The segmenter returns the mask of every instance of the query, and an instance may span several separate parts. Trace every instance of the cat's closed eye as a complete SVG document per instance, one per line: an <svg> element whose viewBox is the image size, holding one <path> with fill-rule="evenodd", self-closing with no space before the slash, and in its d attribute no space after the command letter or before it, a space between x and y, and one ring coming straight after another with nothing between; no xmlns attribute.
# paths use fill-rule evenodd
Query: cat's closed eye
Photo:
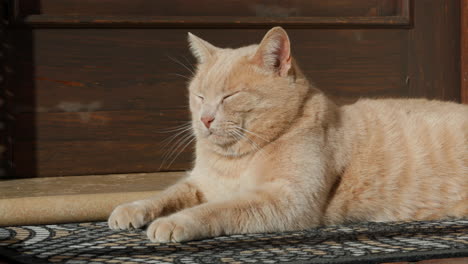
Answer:
<svg viewBox="0 0 468 264"><path fill-rule="evenodd" d="M226 95L222 98L222 102L224 102L226 100L231 98L235 95L239 94L240 92L241 91L237 91L232 93L231 93L227 95Z"/></svg>
<svg viewBox="0 0 468 264"><path fill-rule="evenodd" d="M200 95L196 94L194 95L203 102L204 101L204 97Z"/></svg>

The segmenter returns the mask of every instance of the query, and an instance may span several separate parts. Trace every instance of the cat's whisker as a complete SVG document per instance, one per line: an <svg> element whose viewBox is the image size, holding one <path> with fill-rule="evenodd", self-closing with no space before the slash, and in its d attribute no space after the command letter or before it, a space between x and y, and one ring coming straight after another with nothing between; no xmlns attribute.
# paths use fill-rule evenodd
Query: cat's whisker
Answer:
<svg viewBox="0 0 468 264"><path fill-rule="evenodd" d="M263 158L264 156L261 147L255 142L251 139L245 134L238 130L233 130L233 132L240 136L243 140L245 138L255 151L259 153Z"/></svg>
<svg viewBox="0 0 468 264"><path fill-rule="evenodd" d="M188 80L191 80L192 78L181 74L175 73L168 73L169 75L173 75L178 76L184 78Z"/></svg>
<svg viewBox="0 0 468 264"><path fill-rule="evenodd" d="M162 162L163 164L165 160L172 155L172 153L177 146L186 138L191 135L189 134L187 134L179 133L180 137L178 138L176 137L167 142L164 147L168 147L165 151L162 157L163 158L163 162ZM172 145L173 146L170 146L170 142L174 141ZM177 138L175 141L174 140L176 138Z"/></svg>
<svg viewBox="0 0 468 264"><path fill-rule="evenodd" d="M161 141L161 148L163 148L167 146L167 144L168 144L180 135L181 135L185 132L187 131L180 131L178 132L177 133L173 135L168 137L162 141ZM166 144L162 145L164 143Z"/></svg>
<svg viewBox="0 0 468 264"><path fill-rule="evenodd" d="M263 153L263 151L262 146L261 148L258 144L248 137L248 135L246 135L246 137L251 143L259 154L260 156L265 157Z"/></svg>
<svg viewBox="0 0 468 264"><path fill-rule="evenodd" d="M181 55L185 60L192 70L195 71L195 67L192 63L186 56L182 55Z"/></svg>
<svg viewBox="0 0 468 264"><path fill-rule="evenodd" d="M184 130L180 131L173 135L167 138L160 143L160 149L164 149L173 141L178 137L181 136L182 138L180 138L174 142L174 145L176 145L180 140L185 137L184 133L185 133L191 129L186 129L188 130ZM166 150L165 151L162 157L164 162L165 157L169 154L172 149L170 148ZM188 133L191 134L193 133Z"/></svg>
<svg viewBox="0 0 468 264"><path fill-rule="evenodd" d="M194 135L192 133L185 135L174 144L175 146L171 149L168 150L164 156L163 154L163 160L161 164L160 169L163 168L166 163L166 161L172 158L177 151L182 145L183 147L185 143L193 137L194 139ZM177 153L176 158L178 155ZM166 168L168 168L167 166ZM170 167L170 164L169 165Z"/></svg>
<svg viewBox="0 0 468 264"><path fill-rule="evenodd" d="M168 162L166 162L165 168L169 169L172 164L185 149L189 145L197 138L193 137L189 137L191 136L184 138L184 140L179 143L177 147L172 151L171 155L167 157L166 161L170 161Z"/></svg>
<svg viewBox="0 0 468 264"><path fill-rule="evenodd" d="M177 132L175 134L163 140L161 143L163 143L170 139L178 136L186 132L191 130L193 128L189 127L184 127L186 128L182 128L179 130L173 132ZM164 133L166 132L162 132L160 133Z"/></svg>
<svg viewBox="0 0 468 264"><path fill-rule="evenodd" d="M236 128L241 130L252 135L257 137L267 142L268 143L270 143L270 141L255 133L247 129L243 128L239 126L235 126Z"/></svg>
<svg viewBox="0 0 468 264"><path fill-rule="evenodd" d="M178 60L168 55L167 56L167 57L178 64L182 66L186 69L191 73L194 75L195 75L194 71L192 70L187 66Z"/></svg>
<svg viewBox="0 0 468 264"><path fill-rule="evenodd" d="M174 132L182 130L190 129L192 127L192 123L190 122L188 122L188 123L177 126L167 128L163 129L159 129L155 131L158 133L165 133Z"/></svg>
<svg viewBox="0 0 468 264"><path fill-rule="evenodd" d="M175 156L167 166L169 169L172 164L183 151L197 138L193 135L190 136L192 136L190 140L186 143L183 146L178 152Z"/></svg>
<svg viewBox="0 0 468 264"><path fill-rule="evenodd" d="M160 147L160 149L165 149L166 149L165 151L162 158L164 159L169 154L172 149L171 148L167 148L167 150L166 147L170 146L171 142L175 142L172 144L175 145L188 135L192 134L191 133L187 134L185 134L181 132L176 135L169 137L171 138L166 139L162 142L160 142L165 144ZM173 141L177 138L178 138L177 141Z"/></svg>
<svg viewBox="0 0 468 264"><path fill-rule="evenodd" d="M165 128L159 129L161 130L170 129L177 128L188 125L188 124L192 124L192 121L179 121L180 124L178 124L174 126L172 126Z"/></svg>
<svg viewBox="0 0 468 264"><path fill-rule="evenodd" d="M237 142L240 142L243 138L243 137L238 131L234 130L231 131L227 133L232 136ZM240 150L240 146L236 145L233 146L238 146L238 147L237 151L235 150L233 150L234 152L239 152Z"/></svg>
<svg viewBox="0 0 468 264"><path fill-rule="evenodd" d="M160 131L157 131L157 133L172 133L182 131L187 131L192 129L192 127L190 126L186 126L188 127L183 127L175 129Z"/></svg>
<svg viewBox="0 0 468 264"><path fill-rule="evenodd" d="M239 130L233 130L237 133L243 138L247 139L251 145L252 145L256 148L258 145L254 142L244 133L243 133Z"/></svg>
<svg viewBox="0 0 468 264"><path fill-rule="evenodd" d="M236 141L238 141L242 140L242 137L236 133L235 132L237 131L229 131L228 134L233 137Z"/></svg>

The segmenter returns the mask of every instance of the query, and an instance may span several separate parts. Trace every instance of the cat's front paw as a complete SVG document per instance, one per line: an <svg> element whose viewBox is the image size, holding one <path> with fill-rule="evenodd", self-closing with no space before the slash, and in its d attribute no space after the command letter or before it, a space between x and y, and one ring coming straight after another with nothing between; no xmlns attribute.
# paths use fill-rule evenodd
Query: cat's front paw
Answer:
<svg viewBox="0 0 468 264"><path fill-rule="evenodd" d="M176 214L171 216L157 219L150 224L147 230L147 235L149 239L153 242L158 242L162 243L171 242L180 242L192 240L203 237L202 228L193 221L187 217L179 214Z"/></svg>
<svg viewBox="0 0 468 264"><path fill-rule="evenodd" d="M136 202L128 203L117 206L113 211L110 216L108 220L108 224L111 229L118 230L126 229L139 228L145 225L151 220L149 215L147 206L141 201Z"/></svg>

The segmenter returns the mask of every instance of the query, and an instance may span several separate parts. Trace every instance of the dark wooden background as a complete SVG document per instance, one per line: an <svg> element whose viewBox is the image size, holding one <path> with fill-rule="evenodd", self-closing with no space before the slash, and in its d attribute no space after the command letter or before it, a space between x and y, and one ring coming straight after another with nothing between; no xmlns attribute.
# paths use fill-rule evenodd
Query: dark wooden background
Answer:
<svg viewBox="0 0 468 264"><path fill-rule="evenodd" d="M268 29L276 25L284 26L290 35L293 53L309 77L323 90L340 103L350 103L361 97L423 97L460 102L460 0L343 0L325 1L291 0L284 1L250 0L227 1L209 0L196 1L186 0L46 0L26 1L8 1L7 61L4 68L7 73L6 84L10 93L7 97L8 111L12 117L7 124L11 143L7 155L11 161L10 173L16 177L35 177L160 171L162 153L167 150L161 147L161 142L172 134L158 133L159 130L178 125L188 120L186 89L186 79L177 75L190 75L188 71L174 60L193 65L194 61L187 48L187 31L191 32L221 47L236 47L259 42ZM188 148L167 170L183 170L189 168L192 158L192 149Z"/></svg>

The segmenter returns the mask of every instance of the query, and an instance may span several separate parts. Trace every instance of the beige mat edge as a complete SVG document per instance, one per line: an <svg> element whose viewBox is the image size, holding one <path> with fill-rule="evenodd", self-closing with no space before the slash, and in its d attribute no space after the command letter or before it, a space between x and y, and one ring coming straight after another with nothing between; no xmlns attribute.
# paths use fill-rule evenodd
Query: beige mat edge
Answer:
<svg viewBox="0 0 468 264"><path fill-rule="evenodd" d="M96 221L105 221L108 217L113 209L119 204L149 197L160 191L145 191L143 192L128 192L112 193L90 194L64 195L54 196L28 197L18 198L0 199L0 226L51 224Z"/></svg>

